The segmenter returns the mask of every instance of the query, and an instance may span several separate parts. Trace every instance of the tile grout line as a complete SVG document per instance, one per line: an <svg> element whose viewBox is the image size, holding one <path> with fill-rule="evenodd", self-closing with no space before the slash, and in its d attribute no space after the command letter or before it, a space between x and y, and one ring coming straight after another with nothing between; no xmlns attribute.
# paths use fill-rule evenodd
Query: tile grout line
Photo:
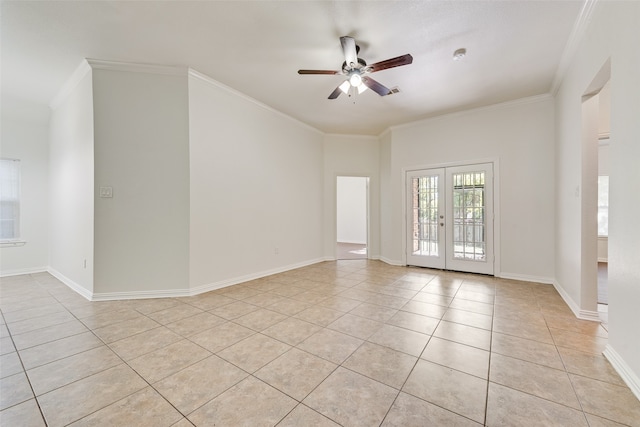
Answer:
<svg viewBox="0 0 640 427"><path fill-rule="evenodd" d="M110 345L106 342L99 336L95 334L93 329L89 327L79 318L73 313L63 304L65 308L71 315L91 332L96 338L102 342L104 346L114 353L117 358L125 365L131 369L146 383L151 387L150 383L136 371L116 352L112 349ZM99 411L125 399L126 399L144 389L140 389L133 392L117 400L97 409L94 411L85 415L78 419L71 421L71 423L76 422L85 418ZM82 380L106 371L113 368L113 366L77 380L63 386L57 388L56 390L68 385L78 382ZM169 403L173 408L173 404L169 402L161 395L163 399ZM59 301L56 297L52 295L55 299ZM141 313L139 313L143 316L148 317ZM52 390L44 394L52 392ZM38 399L36 396L36 401ZM38 401L38 406L40 406ZM178 409L174 407L176 410ZM44 420L44 413L43 418Z"/></svg>
<svg viewBox="0 0 640 427"><path fill-rule="evenodd" d="M45 417L32 385L31 380L27 374L22 358L13 340L13 336L9 328L5 318L4 313L0 312L0 314L2 317L8 333L17 356L20 362L20 365L22 369L22 373L26 379L32 394L34 402L36 403L39 412L45 425L45 426L49 425ZM31 399L27 399L27 400L20 402L3 409L2 411L16 406L26 402ZM17 373L10 376L16 375L20 375Z"/></svg>
<svg viewBox="0 0 640 427"><path fill-rule="evenodd" d="M102 342L104 346L108 348L120 361L130 369L152 389L161 396L164 401L165 401L186 419L186 416L181 412L163 395L156 390L149 381L141 375L111 347L110 343L105 342L102 338L94 333L94 329L89 327L79 318L72 312L62 303L53 295L49 292L57 301L61 303L64 307L74 318L85 326L89 332L91 332L96 338ZM80 418L72 421L72 423L81 420L90 416L97 412L110 406L118 402L122 401L139 392L145 388L142 388L131 393L115 401L110 403L105 406L101 407L90 413L86 414ZM82 380L106 371L114 367L110 367L77 380L70 383L62 386L43 394L44 395L53 391ZM38 398L34 392L34 396L42 415L46 425L48 425L41 408L39 402ZM140 312L135 309L131 309L138 313L142 316L153 320L145 314ZM167 327L157 322L158 326L154 329L162 327ZM138 335L147 331L145 331L132 335L133 336ZM123 322L117 322L113 324L122 323ZM181 335L180 335L183 339L185 338ZM75 354L81 354L81 352ZM118 340L113 342L120 341ZM25 375L26 377L26 370Z"/></svg>
<svg viewBox="0 0 640 427"><path fill-rule="evenodd" d="M462 288L462 286L458 286L456 291L451 298L448 306L444 306L445 308L444 314L438 318L438 321L432 333L430 334L428 339L419 355L416 359L416 361L413 366L407 377L398 391L390 406L381 422L383 422L388 417L390 412L402 391L402 388L406 383L411 374L414 372L415 368L420 360L422 356L425 352L427 347L431 342L434 335L433 335L444 319L444 317L448 311L452 308L451 304L455 299L455 297ZM492 322L490 331L489 350L489 354L487 386L487 396L485 400L485 410L484 419L485 423L487 422L488 412L488 406L489 394L488 389L491 382L490 378L491 372L491 363L494 351L493 346L493 338L494 338L493 334L497 333L494 329L494 324L496 317L495 315L496 311L496 307L495 305L496 297L494 293L494 302L492 314ZM551 336L556 355L560 358L560 362L562 363L562 369L567 376L569 373L565 359L561 356L559 351L560 349L556 343L557 341L555 337L551 333L551 327L546 312L543 312L540 308L541 301L539 297L544 296L536 291L535 295L534 295L537 301L538 308L538 312L542 313L543 319L544 319L547 331L551 334ZM50 295L63 306L66 311L72 314L72 316L86 327L86 325L70 311L71 310L67 307L66 303L62 303L58 297L62 297L64 301L68 301L70 299L63 296L58 293L51 293L51 291L44 286L42 286L40 282L36 280L37 283ZM362 375L366 378L370 379L370 380L378 382L382 384L386 384L385 383L377 380L366 375L361 374L348 368L342 365L352 356L349 356L339 364L337 366L327 377L317 385L315 387L309 394L311 393L331 375L333 374L338 367L342 367L352 372L356 372L357 374ZM377 302L373 302L363 301L361 299L359 305L353 308L347 312L341 312L341 317L348 313L361 318L370 320L377 321L377 320L351 313L354 310L359 306L366 303L371 304L378 306L387 307L383 305L379 305ZM44 421L44 415L40 407L39 402L31 386L29 378L26 374L26 370L24 368L24 364L22 360L20 352L16 348L15 350L18 355L23 371L27 377L33 394L35 398L35 400L39 407L40 413ZM159 394L160 394L149 382L136 371L121 357L116 352L116 355L121 361L135 372L138 376L142 378L149 387ZM367 282L368 279L362 280L363 274L359 280L361 281L354 285L353 285L334 294L330 294L329 298L334 297L338 297L341 293ZM553 403L557 403L551 400L536 395L531 393L522 391L510 387L506 387L515 391L540 399ZM91 328L87 328L90 333L94 336L108 348L113 351L111 344L108 344L103 340L95 334ZM205 348L190 340L192 339L188 338L190 337L184 335L181 333L177 335L182 339L187 340L192 343L197 345L202 348ZM364 339L362 343L351 353L351 355L360 349L365 342L370 342L371 335L366 339ZM292 315L285 313L279 313L286 316L285 318L273 325L274 326L289 318L295 319L294 315ZM396 296L388 293L383 294L377 290L375 291L368 291L378 295L384 295L390 297L394 297ZM254 334L259 333L277 341L284 342L276 338L271 337L263 333L263 331L254 331ZM524 338L518 335L506 334L506 335L528 340L533 342L540 343L536 340L529 340L528 338ZM586 420L586 413L582 404L582 400L578 399L580 405L581 411ZM273 359L276 360L283 355L292 350L291 348L298 348L295 346L291 346L289 343L284 343L292 347L281 355ZM259 380L273 388L276 388L256 377L254 374L248 373L246 374ZM172 330L164 324L158 322L157 328L163 327L168 330ZM385 286L389 286L389 284L383 285L379 285L375 283L370 283L372 290L374 286L378 286L382 287ZM189 302L184 303L197 308L203 312L209 312L208 310L204 310L196 306L194 306ZM589 334L583 334L579 332L575 332L570 329L566 329L566 331L582 335L589 336ZM201 362L199 361L193 363L186 367L183 367L179 372L183 370L183 369L187 369L195 364ZM571 384L575 394L577 395L576 389L572 379ZM298 403L292 410L292 411L301 404L305 406L302 402L303 398L302 400L298 401ZM417 293L412 297L406 301L419 301L414 299L417 295ZM282 422L291 412L291 411L283 417L278 423ZM324 280L330 281L330 278L328 276L327 278L322 280L317 283L324 283ZM234 323L233 320L223 319L226 321L223 323ZM50 342L39 344L37 345L47 345L58 340L55 340ZM142 313L138 312L143 316L152 320L147 314ZM381 346L385 348L390 348L401 353L406 354L402 351L396 350L390 347ZM216 353L213 353L206 349L209 354L219 357ZM268 310L272 310L267 307L258 306L257 305L258 309L263 308ZM566 405L560 404L561 406L576 410L574 408ZM12 334L10 332L11 341L15 347L15 343L13 340ZM318 302L314 302L312 306L318 306L321 304ZM467 311L473 313L477 313L472 310L465 309L461 309L462 310ZM580 351L581 353L585 353L589 354L589 352L584 351L575 349L575 351ZM514 359L521 360L527 362L527 360L516 357ZM144 331L131 335L134 336L146 332ZM332 330L327 328L327 326L321 326L322 329ZM264 367L268 365L273 362L273 360L262 366ZM395 312L403 311L401 307L400 309L393 309L397 311ZM535 364L544 367L549 367L546 365L542 365L538 363ZM446 408L442 408L450 412L457 413ZM263 294L270 293L269 291L258 293ZM362 287L363 291L367 292L366 287ZM386 321L382 321L381 324L387 325ZM464 323L460 323L460 324L473 327L473 325L467 325ZM162 394L161 395L167 402L171 404ZM549 312L549 314L553 317L555 313ZM214 326L214 327L206 329L207 330L213 329L219 325ZM410 331L413 331L410 329L408 329L401 327L400 328ZM421 291L425 288L423 287L417 292L423 292ZM565 328L560 328L560 331L565 331ZM392 284L396 282L401 279L396 279ZM591 379L591 376L584 376L587 378ZM608 383L608 381L602 380L598 380L604 382ZM226 390L217 395L216 397L225 392ZM310 409L317 413L319 413L312 408ZM470 288L469 291L474 292L474 290ZM74 355L67 356L62 359L73 356ZM461 283L463 286L464 282L464 278ZM84 351L76 354L80 354L89 350ZM472 301L479 302L472 299L468 301ZM514 357L507 355L505 354L506 357ZM431 304L429 301L424 303ZM189 318L193 316L188 316L185 318ZM345 333L340 331L336 331L340 333ZM573 350L573 347L567 347ZM260 370L263 368L259 368L256 372ZM162 310L157 310L153 312L161 311ZM376 274L371 272L368 274ZM347 334L348 336L352 336L351 334ZM381 281L386 282L386 279ZM418 399L425 400L423 399L418 397ZM176 410L175 406L171 405ZM354 273L350 273L346 275L353 274ZM582 376L582 375L575 374L575 375ZM238 301L244 301L242 300L235 300ZM183 413L182 416L186 417ZM87 417L86 415L81 418ZM247 299L252 297L246 297ZM130 338L126 337L122 339ZM457 342L456 340L451 342ZM302 351L306 350L298 349ZM568 379L571 379L570 375ZM178 413L182 413L179 410ZM234 343L230 346L235 345ZM536 363L534 362L528 362L531 363ZM551 367L555 370L556 368ZM103 409L102 407L98 410ZM433 277L438 277L437 275ZM309 291L307 289L305 292ZM457 321L453 323L458 323ZM556 327L552 329L557 329ZM362 339L357 337L356 337L358 339ZM51 361L47 363L52 363ZM459 372L464 372L463 370ZM114 342L121 341L119 340ZM305 279L301 279L302 281ZM293 399L297 401L297 399ZM323 416L323 414L319 414ZM245 372L247 371L242 370ZM286 393L283 394L287 395ZM120 401L121 399L117 400ZM33 347L27 347L32 348ZM361 269L364 270L366 269ZM494 287L495 289L495 284ZM227 303L230 304L232 303ZM435 304L438 305L440 304ZM212 314L214 313L209 313ZM417 314L420 315L422 314ZM429 317L431 316L426 316ZM482 329L484 328L479 328ZM74 336L76 335L71 335ZM607 338L602 338L605 339ZM380 344L375 344L378 345ZM500 353L495 353L498 354ZM445 365L440 365L443 366ZM454 368L449 368L452 369ZM102 372L104 371L99 371ZM123 398L124 399L127 397ZM440 405L435 405L438 406Z"/></svg>
<svg viewBox="0 0 640 427"><path fill-rule="evenodd" d="M149 388L153 390L179 414L182 415L183 419L187 419L187 421L193 425L186 415L181 412L178 408L161 393L153 386L149 380L142 375L133 367L125 360L109 345L114 343L118 341L114 341L113 343L107 343L103 341L104 343L122 362L124 364L130 369L141 379L146 383ZM143 388L138 390L99 409L95 411L80 418L80 420L89 416L99 411L125 399L145 389ZM166 326L156 322L160 325L156 328L151 329L157 329L161 327L167 328ZM140 313L141 315L150 319L146 314ZM144 331L137 334L131 335L132 336L138 335L147 331ZM201 359L200 361L194 362L191 366L205 359ZM178 335L183 339L187 339L179 334ZM123 338L124 339L128 338L131 336ZM100 337L97 338L102 340ZM161 311L160 309L156 311ZM148 352L144 354L149 354ZM162 348L166 348L166 346ZM186 367L182 369L186 369ZM157 381L161 381L161 379Z"/></svg>
<svg viewBox="0 0 640 427"><path fill-rule="evenodd" d="M538 308L542 313L545 323L545 325L553 341L556 352L562 364L564 372L568 379L581 411L583 417L588 427L590 425L582 402L578 395L568 370L567 369L567 365L558 348L556 339L553 335L548 320L544 314L540 309L540 305L538 301L536 301L538 304Z"/></svg>
<svg viewBox="0 0 640 427"><path fill-rule="evenodd" d="M443 314L434 328L433 333L429 335L429 338L425 344L422 350L416 359L416 361L413 366L403 383L400 387L398 393L392 403L389 409L386 413L380 425L381 425L388 416L395 403L402 392L404 387L420 361L425 351L432 339L435 332L442 321ZM404 392L414 397L453 413L450 409L444 408L437 404L432 402L429 402L417 396L415 396L405 391ZM459 286L452 298L452 302L459 289ZM428 286L429 282L421 289L423 289ZM462 415L456 413L457 415L464 416ZM447 305L447 310L449 307Z"/></svg>
<svg viewBox="0 0 640 427"><path fill-rule="evenodd" d="M487 374L487 379L486 394L485 403L484 420L483 425L487 426L487 422L489 407L489 390L491 382L491 364L493 352L493 331L495 316L495 293L494 295L494 299L492 319L491 326L489 346L489 356ZM493 288L497 293L497 289Z"/></svg>

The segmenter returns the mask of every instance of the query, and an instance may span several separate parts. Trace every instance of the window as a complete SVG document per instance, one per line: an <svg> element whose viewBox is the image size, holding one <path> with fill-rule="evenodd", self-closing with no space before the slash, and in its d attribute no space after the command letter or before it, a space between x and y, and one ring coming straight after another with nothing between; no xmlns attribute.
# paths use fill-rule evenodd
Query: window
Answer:
<svg viewBox="0 0 640 427"><path fill-rule="evenodd" d="M608 221L609 199L609 176L598 176L598 236L608 236Z"/></svg>
<svg viewBox="0 0 640 427"><path fill-rule="evenodd" d="M3 241L19 239L20 235L19 223L20 213L20 161L13 159L0 159L0 240Z"/></svg>

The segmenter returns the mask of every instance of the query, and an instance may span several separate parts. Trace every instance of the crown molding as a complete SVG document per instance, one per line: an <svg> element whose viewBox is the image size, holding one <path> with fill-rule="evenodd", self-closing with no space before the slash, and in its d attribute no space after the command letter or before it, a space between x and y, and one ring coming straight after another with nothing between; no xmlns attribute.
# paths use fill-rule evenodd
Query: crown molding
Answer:
<svg viewBox="0 0 640 427"><path fill-rule="evenodd" d="M542 102L552 100L553 96L547 93L548 94L537 95L485 106L468 109L463 110L426 118L424 119L392 126L388 128L379 135L379 138L388 132L412 127L432 122L484 112L493 111Z"/></svg>
<svg viewBox="0 0 640 427"><path fill-rule="evenodd" d="M598 0L585 0L579 15L575 22L568 40L566 44L559 64L554 77L551 87L550 92L553 96L557 95L559 89L563 81L570 64L574 57L590 23L592 15Z"/></svg>
<svg viewBox="0 0 640 427"><path fill-rule="evenodd" d="M223 90L234 95L259 107L299 125L320 135L324 136L326 134L318 129L291 116L284 113L245 94L210 77L193 69L189 68L188 73L189 76Z"/></svg>
<svg viewBox="0 0 640 427"><path fill-rule="evenodd" d="M325 134L325 137L327 137L344 138L349 139L368 140L377 141L379 137L375 135L371 135L351 134L327 133Z"/></svg>
<svg viewBox="0 0 640 427"><path fill-rule="evenodd" d="M52 110L58 108L69 96L85 76L91 72L91 67L85 58L78 66L62 86L58 92L53 98L49 104L49 106Z"/></svg>
<svg viewBox="0 0 640 427"><path fill-rule="evenodd" d="M170 66L153 64L135 63L102 60L86 58L86 62L90 65L92 69L96 69L114 71L120 71L152 74L186 76L188 72L188 68L183 66Z"/></svg>
<svg viewBox="0 0 640 427"><path fill-rule="evenodd" d="M379 134L378 133L378 137L381 141L382 138L386 137L386 135L391 133L392 130L391 127L389 127L385 129Z"/></svg>
<svg viewBox="0 0 640 427"><path fill-rule="evenodd" d="M187 75L188 68L186 67L136 63L132 63L102 60L85 58L62 86L48 106L52 109L56 109L63 103L86 75L95 69L113 71L120 71L151 74L185 76Z"/></svg>

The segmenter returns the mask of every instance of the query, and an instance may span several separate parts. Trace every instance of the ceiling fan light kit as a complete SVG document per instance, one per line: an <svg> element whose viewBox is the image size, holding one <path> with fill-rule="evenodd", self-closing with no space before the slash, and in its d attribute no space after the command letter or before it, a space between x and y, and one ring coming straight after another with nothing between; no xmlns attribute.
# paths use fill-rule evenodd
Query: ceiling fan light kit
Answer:
<svg viewBox="0 0 640 427"><path fill-rule="evenodd" d="M342 92L350 96L353 94L360 94L366 90L371 89L379 95L384 96L397 92L392 91L367 75L374 72L405 65L411 64L413 60L412 56L408 54L382 61L369 65L362 59L357 56L360 50L355 41L352 37L344 36L340 39L345 60L340 71L326 70L298 70L298 74L303 75L309 74L326 75L344 75L348 78L342 83L329 95L328 99L336 99Z"/></svg>

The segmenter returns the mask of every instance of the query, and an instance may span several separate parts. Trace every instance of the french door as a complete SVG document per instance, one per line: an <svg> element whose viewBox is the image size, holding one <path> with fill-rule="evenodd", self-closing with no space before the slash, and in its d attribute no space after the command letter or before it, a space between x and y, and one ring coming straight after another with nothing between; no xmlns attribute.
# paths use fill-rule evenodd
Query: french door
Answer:
<svg viewBox="0 0 640 427"><path fill-rule="evenodd" d="M488 274L494 274L493 237L493 164L488 163L452 167L410 171L406 173L407 193L407 264L425 267Z"/></svg>

